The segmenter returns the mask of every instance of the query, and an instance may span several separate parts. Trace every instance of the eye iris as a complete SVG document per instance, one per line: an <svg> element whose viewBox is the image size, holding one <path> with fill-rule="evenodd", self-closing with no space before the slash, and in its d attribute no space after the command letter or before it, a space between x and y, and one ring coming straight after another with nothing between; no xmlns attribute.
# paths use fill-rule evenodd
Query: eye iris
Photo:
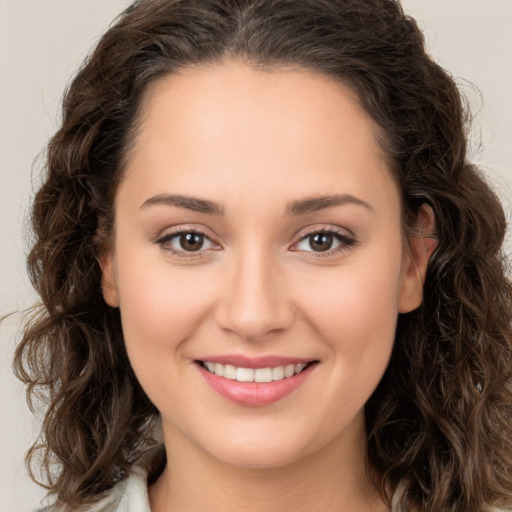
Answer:
<svg viewBox="0 0 512 512"><path fill-rule="evenodd" d="M200 234L196 233L187 233L180 236L180 244L183 249L187 251L197 251L201 249L203 245L204 241L204 236Z"/></svg>
<svg viewBox="0 0 512 512"><path fill-rule="evenodd" d="M324 251L328 250L332 247L333 241L333 236L329 234L325 233L317 233L310 236L310 244L311 248L315 251Z"/></svg>

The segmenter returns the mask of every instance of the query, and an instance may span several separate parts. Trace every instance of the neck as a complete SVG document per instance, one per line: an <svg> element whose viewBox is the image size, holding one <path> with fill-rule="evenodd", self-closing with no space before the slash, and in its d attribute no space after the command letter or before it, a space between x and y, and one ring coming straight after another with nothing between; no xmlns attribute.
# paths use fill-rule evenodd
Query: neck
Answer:
<svg viewBox="0 0 512 512"><path fill-rule="evenodd" d="M165 435L168 464L158 481L150 488L150 502L152 512L174 512L179 510L244 511L276 511L289 510L309 512L316 510L328 511L347 510L354 512L383 512L388 510L373 487L364 462L364 439L353 440L349 443L342 439L335 439L320 451L280 467L260 469L234 467L222 462L199 449L177 432Z"/></svg>

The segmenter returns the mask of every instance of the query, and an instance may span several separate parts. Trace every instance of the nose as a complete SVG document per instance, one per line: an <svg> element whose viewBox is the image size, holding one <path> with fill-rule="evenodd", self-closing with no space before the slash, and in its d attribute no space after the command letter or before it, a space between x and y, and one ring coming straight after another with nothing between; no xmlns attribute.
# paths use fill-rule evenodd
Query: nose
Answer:
<svg viewBox="0 0 512 512"><path fill-rule="evenodd" d="M282 271L272 257L262 251L252 250L240 255L220 283L222 299L218 303L216 310L216 322L224 330L235 334L247 341L255 341L262 340L270 334L275 334L286 331L292 325L295 315L289 295L289 291Z"/></svg>

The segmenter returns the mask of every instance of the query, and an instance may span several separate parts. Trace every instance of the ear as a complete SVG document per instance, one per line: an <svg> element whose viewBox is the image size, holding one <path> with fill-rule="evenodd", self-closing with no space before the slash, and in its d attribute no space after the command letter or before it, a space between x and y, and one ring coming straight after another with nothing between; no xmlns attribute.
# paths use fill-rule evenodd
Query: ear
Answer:
<svg viewBox="0 0 512 512"><path fill-rule="evenodd" d="M431 207L424 203L419 210L414 224L410 230L411 234L408 238L404 251L402 266L402 275L399 299L399 313L407 313L417 308L421 305L423 298L423 286L425 281L429 260L438 243L436 236L435 216Z"/></svg>
<svg viewBox="0 0 512 512"><path fill-rule="evenodd" d="M100 267L102 272L101 287L104 300L110 306L115 308L119 306L119 299L113 253L112 249L109 249L102 253L99 259Z"/></svg>

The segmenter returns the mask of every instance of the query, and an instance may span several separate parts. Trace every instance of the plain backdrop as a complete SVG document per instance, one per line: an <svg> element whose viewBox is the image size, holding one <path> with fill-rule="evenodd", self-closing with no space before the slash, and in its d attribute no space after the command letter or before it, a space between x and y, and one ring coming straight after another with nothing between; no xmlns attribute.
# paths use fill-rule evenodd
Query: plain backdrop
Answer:
<svg viewBox="0 0 512 512"><path fill-rule="evenodd" d="M25 254L28 243L25 227L30 200L38 178L36 158L56 128L59 116L59 103L63 90L84 57L116 15L128 5L129 0L0 0L0 315L25 309L36 300L25 273ZM431 54L457 78L476 115L472 135L472 159L479 163L498 191L510 215L512 199L512 145L510 138L512 119L512 0L403 0L404 8L416 18L425 32ZM11 374L12 355L19 331L20 315L15 313L0 325L0 452L2 459L0 470L0 512L31 511L43 496L42 491L29 480L24 467L23 455L37 432L37 427L25 404L23 388ZM512 252L509 232L508 253Z"/></svg>

